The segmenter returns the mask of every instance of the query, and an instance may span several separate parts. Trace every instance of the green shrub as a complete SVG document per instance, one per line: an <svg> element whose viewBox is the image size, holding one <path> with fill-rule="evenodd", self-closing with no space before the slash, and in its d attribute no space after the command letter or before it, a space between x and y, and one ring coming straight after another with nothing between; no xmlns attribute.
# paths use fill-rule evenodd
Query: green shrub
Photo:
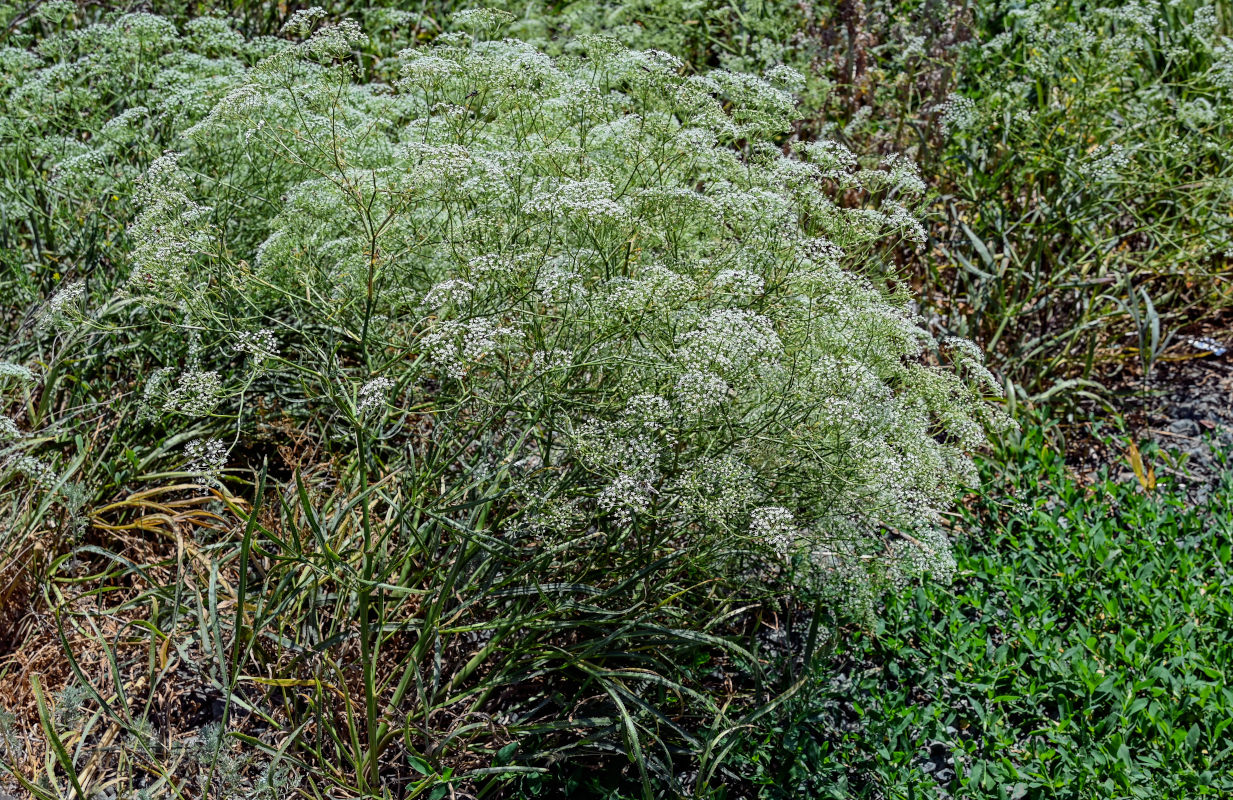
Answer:
<svg viewBox="0 0 1233 800"><path fill-rule="evenodd" d="M5 188L2 198L5 319L7 330L18 322L13 313L52 293L58 281L88 276L105 282L125 256L124 228L128 221L132 183L190 121L213 105L220 89L265 54L264 42L244 42L221 20L201 18L189 23L183 36L166 20L146 14L115 15L114 20L77 26L75 17L44 13L12 32L0 53L3 64L0 91L6 110L0 131ZM43 12L57 4L44 4Z"/></svg>
<svg viewBox="0 0 1233 800"><path fill-rule="evenodd" d="M0 475L5 523L0 533L0 594L5 606L0 625L26 609L34 577L82 531L86 504L113 498L130 475L142 474L161 456L160 443L121 438L137 435L119 411L100 426L83 428L79 422L118 400L122 410L129 384L167 354L151 332L120 324L104 333L86 320L87 298L112 298L101 315L133 308L131 300L112 296L124 277L130 247L126 229L132 218L135 181L183 129L196 122L251 65L268 53L272 40L243 41L221 20L197 19L180 32L164 19L145 14L116 14L90 25L67 3L46 3L25 11L9 8L0 61L0 95L6 108L0 124L0 321L7 341L0 358L26 369L22 379L0 379L0 402L22 425L0 416ZM32 481L48 491L25 492Z"/></svg>
<svg viewBox="0 0 1233 800"><path fill-rule="evenodd" d="M1155 6L1073 2L981 3L968 8L929 1L826 4L646 1L618 4L590 1L567 4L496 4L515 15L507 30L555 55L575 36L605 33L636 49L660 49L683 59L685 69L700 73L716 66L756 72L785 64L804 75L800 129L838 139L858 153L906 153L921 163L939 197L929 212L931 243L922 256L901 251L896 260L911 271L937 327L974 340L992 353L994 366L1033 399L1047 398L1053 390L1094 389L1119 364L1136 362L1148 372L1177 329L1228 303L1229 162L1222 145L1228 134L1228 24L1217 7L1189 2ZM366 74L388 64L398 49L435 36L459 3L427 4L413 13L384 4L327 4L330 15L359 14L367 30L381 34L361 47ZM159 7L218 39L210 55L240 55L234 33L224 47L221 20L196 14L227 10L246 34L274 34L294 8L170 3ZM110 238L96 226L119 208L92 215L69 232L93 259ZM141 70L127 64L107 75L139 92ZM84 9L58 23L58 12L45 14L40 26L68 25L97 11ZM154 149L172 144L170 129L140 141ZM240 60L261 50L254 42Z"/></svg>

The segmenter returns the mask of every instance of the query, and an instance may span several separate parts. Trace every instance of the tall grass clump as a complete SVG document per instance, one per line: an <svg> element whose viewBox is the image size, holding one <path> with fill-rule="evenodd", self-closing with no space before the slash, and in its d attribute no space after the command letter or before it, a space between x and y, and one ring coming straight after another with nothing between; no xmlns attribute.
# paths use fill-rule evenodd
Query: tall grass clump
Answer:
<svg viewBox="0 0 1233 800"><path fill-rule="evenodd" d="M21 446L7 449L5 497L47 556L37 565L68 696L30 688L45 749L12 770L28 791L47 798L83 783L228 796L294 789L374 794L533 786L582 764L591 783L707 793L734 779L726 754L814 673L816 652L837 620L869 620L883 591L954 569L941 517L973 470L967 455L1002 418L984 398L998 389L968 341L933 339L922 327L892 265L896 248L925 238L918 218L924 185L911 162L894 156L861 162L839 143L794 138L796 71L690 73L677 57L592 34L563 43L559 56L500 34L509 19L494 11L459 12L448 30L383 62L356 57L374 47L359 25L311 10L293 15L279 39L232 43L261 60L224 59L176 82L152 86L149 107L183 108L184 123L137 179L108 187L135 211L107 277L58 294L8 348L7 427ZM122 380L127 397L107 405L95 385ZM41 459L46 477L29 476L22 459ZM176 49L193 52L193 40L170 30Z"/></svg>
<svg viewBox="0 0 1233 800"><path fill-rule="evenodd" d="M1113 361L1148 372L1168 343L1168 328L1199 320L1230 303L1229 269L1233 240L1230 236L1233 166L1227 146L1232 129L1229 41L1219 34L1230 29L1214 6L1182 3L1093 5L1057 2L985 10L988 37L965 54L961 88L939 112L950 141L947 156L956 166L948 214L956 265L952 295L971 305L951 328L982 339L1029 390L1043 392L1062 378L1077 386L1100 374L1099 363Z"/></svg>
<svg viewBox="0 0 1233 800"><path fill-rule="evenodd" d="M1229 154L1229 16L1223 6L1199 2L1115 3L1051 0L1028 3L981 3L935 15L930 2L868 4L851 39L858 47L844 60L864 67L848 81L841 73L824 109L837 137L856 152L891 149L914 156L938 193L930 218L931 243L923 258L908 258L936 329L974 339L988 351L992 366L1019 386L1024 397L1040 401L1068 392L1098 392L1121 380L1118 373L1147 374L1180 329L1204 322L1229 305L1229 214L1233 169Z"/></svg>

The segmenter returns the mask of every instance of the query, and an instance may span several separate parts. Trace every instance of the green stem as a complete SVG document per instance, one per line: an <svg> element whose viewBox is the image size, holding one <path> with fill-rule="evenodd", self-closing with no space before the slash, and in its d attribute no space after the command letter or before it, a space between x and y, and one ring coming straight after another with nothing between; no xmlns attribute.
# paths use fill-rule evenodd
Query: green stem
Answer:
<svg viewBox="0 0 1233 800"><path fill-rule="evenodd" d="M361 630L361 657L364 676L365 705L368 749L367 753L368 763L364 771L368 777L359 776L362 786L368 779L379 781L379 761L375 662L379 643L372 640L370 613L372 578L374 567L374 555L372 545L371 521L368 492L367 457L366 439L362 428L357 427L356 434L358 448L363 540L363 562L361 579L358 589L358 611Z"/></svg>

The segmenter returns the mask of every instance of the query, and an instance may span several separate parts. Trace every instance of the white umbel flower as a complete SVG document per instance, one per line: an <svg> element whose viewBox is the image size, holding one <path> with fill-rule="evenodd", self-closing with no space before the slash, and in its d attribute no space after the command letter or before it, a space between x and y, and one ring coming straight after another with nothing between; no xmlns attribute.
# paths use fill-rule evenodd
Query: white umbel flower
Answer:
<svg viewBox="0 0 1233 800"><path fill-rule="evenodd" d="M385 407L387 400L386 395L395 385L394 381L386 377L379 377L368 381L360 389L357 410L362 414L376 411Z"/></svg>
<svg viewBox="0 0 1233 800"><path fill-rule="evenodd" d="M222 440L215 438L194 440L185 445L184 454L187 460L185 471L208 484L217 485L227 460L228 452L225 444Z"/></svg>
<svg viewBox="0 0 1233 800"><path fill-rule="evenodd" d="M220 375L214 371L191 370L182 374L175 389L170 392L163 403L163 411L177 413L192 417L203 417L211 413L217 406L223 395L222 381Z"/></svg>
<svg viewBox="0 0 1233 800"><path fill-rule="evenodd" d="M781 506L770 506L757 509L752 513L749 532L754 539L768 546L781 557L786 557L790 552L799 534L792 513Z"/></svg>

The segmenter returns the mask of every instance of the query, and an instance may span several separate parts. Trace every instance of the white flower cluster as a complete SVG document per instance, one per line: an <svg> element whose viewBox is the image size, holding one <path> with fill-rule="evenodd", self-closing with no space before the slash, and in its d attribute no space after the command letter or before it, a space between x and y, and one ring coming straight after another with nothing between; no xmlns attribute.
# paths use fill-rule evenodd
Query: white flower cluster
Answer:
<svg viewBox="0 0 1233 800"><path fill-rule="evenodd" d="M572 365L572 355L566 351L556 349L548 351L538 349L532 353L530 361L533 373L537 375L543 375L551 373L562 373Z"/></svg>
<svg viewBox="0 0 1233 800"><path fill-rule="evenodd" d="M731 454L717 457L703 456L682 470L682 475L670 489L680 497L682 510L688 518L695 518L721 529L733 529L737 520L743 519L762 496L756 471L736 456Z"/></svg>
<svg viewBox="0 0 1233 800"><path fill-rule="evenodd" d="M491 354L520 339L520 332L511 327L500 325L488 318L478 317L465 322L441 321L421 340L431 362L438 366L449 377L461 380L467 375L468 370Z"/></svg>
<svg viewBox="0 0 1233 800"><path fill-rule="evenodd" d="M1193 37L1201 41L1209 41L1218 29L1220 23L1218 9L1213 5L1205 5L1195 9L1192 21L1187 27L1187 32Z"/></svg>
<svg viewBox="0 0 1233 800"><path fill-rule="evenodd" d="M226 445L222 440L215 438L209 439L197 439L190 442L184 447L184 455L187 460L184 471L210 485L217 485L221 476L227 460L228 452Z"/></svg>
<svg viewBox="0 0 1233 800"><path fill-rule="evenodd" d="M531 199L526 208L528 213L541 214L567 213L577 215L590 223L606 223L619 222L626 218L626 212L623 206L614 199L614 189L608 182L600 180L584 180L582 181L550 182L545 184Z"/></svg>
<svg viewBox="0 0 1233 800"><path fill-rule="evenodd" d="M674 388L674 394L681 408L689 414L706 414L713 411L727 400L732 387L721 377L711 372L691 370L679 375Z"/></svg>
<svg viewBox="0 0 1233 800"><path fill-rule="evenodd" d="M3 467L23 476L35 486L44 490L50 490L57 484L58 474L52 465L44 460L26 453L22 453L11 457L4 463Z"/></svg>
<svg viewBox="0 0 1233 800"><path fill-rule="evenodd" d="M459 28L485 32L496 30L513 21L514 16L507 11L489 8L459 10L453 15L452 22Z"/></svg>
<svg viewBox="0 0 1233 800"><path fill-rule="evenodd" d="M1001 391L1001 387L995 376L984 366L984 354L979 347L969 340L958 337L946 337L941 343L943 349L960 368L974 379L975 385L982 386L992 395L998 395Z"/></svg>
<svg viewBox="0 0 1233 800"><path fill-rule="evenodd" d="M72 0L50 0L41 4L34 10L38 17L43 20L54 25L62 22L76 12L76 3Z"/></svg>
<svg viewBox="0 0 1233 800"><path fill-rule="evenodd" d="M38 322L39 326L64 326L76 321L81 317L80 307L81 301L85 294L85 285L83 281L74 281L63 286L55 293L40 312Z"/></svg>
<svg viewBox="0 0 1233 800"><path fill-rule="evenodd" d="M327 12L319 6L313 6L306 9L296 10L283 25L280 31L283 35L289 35L307 38L319 24L327 18Z"/></svg>
<svg viewBox="0 0 1233 800"><path fill-rule="evenodd" d="M362 414L385 408L387 402L386 395L395 385L394 381L386 377L379 377L368 381L361 386L358 395L357 410Z"/></svg>
<svg viewBox="0 0 1233 800"><path fill-rule="evenodd" d="M900 154L891 154L882 160L880 167L888 172L886 182L896 194L911 196L922 196L926 191L927 187L920 175L918 166L911 160Z"/></svg>
<svg viewBox="0 0 1233 800"><path fill-rule="evenodd" d="M465 307L470 300L475 289L474 285L464 280L457 278L451 278L436 284L423 298L422 304L427 308L435 310L447 305L453 305L459 307Z"/></svg>
<svg viewBox="0 0 1233 800"><path fill-rule="evenodd" d="M170 152L153 162L142 180L138 197L144 208L128 231L134 242L130 259L135 267L128 281L131 290L169 299L192 297L193 273L199 258L208 253L214 240L212 227L209 221L211 209L192 201L186 193L186 180L178 166L180 154Z"/></svg>
<svg viewBox="0 0 1233 800"><path fill-rule="evenodd" d="M675 357L681 363L689 366L711 369L721 375L744 372L757 363L777 358L782 352L782 344L769 317L744 309L719 309L710 312L691 330L678 337Z"/></svg>
<svg viewBox="0 0 1233 800"><path fill-rule="evenodd" d="M1110 146L1099 146L1090 153L1087 160L1080 165L1079 169L1082 175L1094 183L1108 183L1118 180L1124 170L1132 161L1131 154L1120 145L1114 144Z"/></svg>
<svg viewBox="0 0 1233 800"><path fill-rule="evenodd" d="M743 269L726 269L719 272L713 280L713 285L717 288L741 295L757 295L763 292L765 281L761 276Z"/></svg>
<svg viewBox="0 0 1233 800"><path fill-rule="evenodd" d="M597 505L601 511L612 515L616 524L622 527L628 527L633 521L635 514L642 514L648 511L653 500L654 487L651 481L634 473L624 472L619 474L599 493Z"/></svg>
<svg viewBox="0 0 1233 800"><path fill-rule="evenodd" d="M889 212L886 216L886 222L891 228L903 231L905 236L919 247L923 247L928 242L928 235L919 218L902 204L889 200L884 206Z"/></svg>
<svg viewBox="0 0 1233 800"><path fill-rule="evenodd" d="M176 413L195 418L207 416L214 410L222 399L223 389L221 376L215 371L190 370L181 374L175 388L167 394L162 406L163 411Z"/></svg>
<svg viewBox="0 0 1233 800"><path fill-rule="evenodd" d="M24 438L25 434L20 429L12 418L6 415L0 415L0 439L13 440Z"/></svg>
<svg viewBox="0 0 1233 800"><path fill-rule="evenodd" d="M1213 50L1215 58L1208 72L1208 80L1215 86L1222 90L1226 96L1233 96L1233 39L1225 38Z"/></svg>
<svg viewBox="0 0 1233 800"><path fill-rule="evenodd" d="M976 125L979 118L974 101L970 98L957 94L952 93L939 108L940 115L939 119L944 133L950 135L956 132L967 130Z"/></svg>
<svg viewBox="0 0 1233 800"><path fill-rule="evenodd" d="M256 331L241 331L236 334L234 348L236 352L244 353L253 357L253 361L258 364L279 355L279 345L272 331L268 329L261 329Z"/></svg>
<svg viewBox="0 0 1233 800"><path fill-rule="evenodd" d="M749 534L757 540L765 543L776 553L785 558L789 554L798 534L793 515L787 509L777 506L757 508L751 516Z"/></svg>
<svg viewBox="0 0 1233 800"><path fill-rule="evenodd" d="M650 430L659 430L664 426L665 422L671 419L672 411L670 403L662 397L654 394L640 394L631 398L628 402L624 413L626 418L634 421Z"/></svg>
<svg viewBox="0 0 1233 800"><path fill-rule="evenodd" d="M309 11L287 33L341 44L284 47L217 93L216 111L193 135L244 144L239 179L261 188L246 208L254 223L213 227L208 206L223 207L222 194L174 155L157 161L144 181L144 210L135 225L134 282L151 301L177 300L189 316L207 316L212 308L243 308L245 324L328 332L381 372L355 391L360 414L376 413L397 384L452 421L433 435L457 437L455 472L486 481L506 480L520 510L511 527L566 539L592 530L620 537L634 531L701 555L746 530L765 555L822 552L871 579L884 567L887 531L929 526L968 471L965 451L992 413L965 375L922 362L931 340L905 302L860 275L859 266L923 235L915 208L924 186L913 164L899 157L866 164L836 141L780 145L797 112L789 89L800 77L780 69L765 78L722 70L692 75L665 53L628 51L611 38L595 37L563 46L570 55L554 58L525 42L483 39L507 20L500 14L470 14L469 33L446 32L400 54L395 87L356 84L356 71L334 63L357 38ZM277 385L280 403L314 404L335 389L300 385L341 372L335 359L307 346L273 359L278 344L263 330L236 335L234 346L288 375L255 381L246 393ZM164 411L209 415L226 395L218 374L191 367L171 390L152 388ZM508 430L512 444L494 444L497 430Z"/></svg>

